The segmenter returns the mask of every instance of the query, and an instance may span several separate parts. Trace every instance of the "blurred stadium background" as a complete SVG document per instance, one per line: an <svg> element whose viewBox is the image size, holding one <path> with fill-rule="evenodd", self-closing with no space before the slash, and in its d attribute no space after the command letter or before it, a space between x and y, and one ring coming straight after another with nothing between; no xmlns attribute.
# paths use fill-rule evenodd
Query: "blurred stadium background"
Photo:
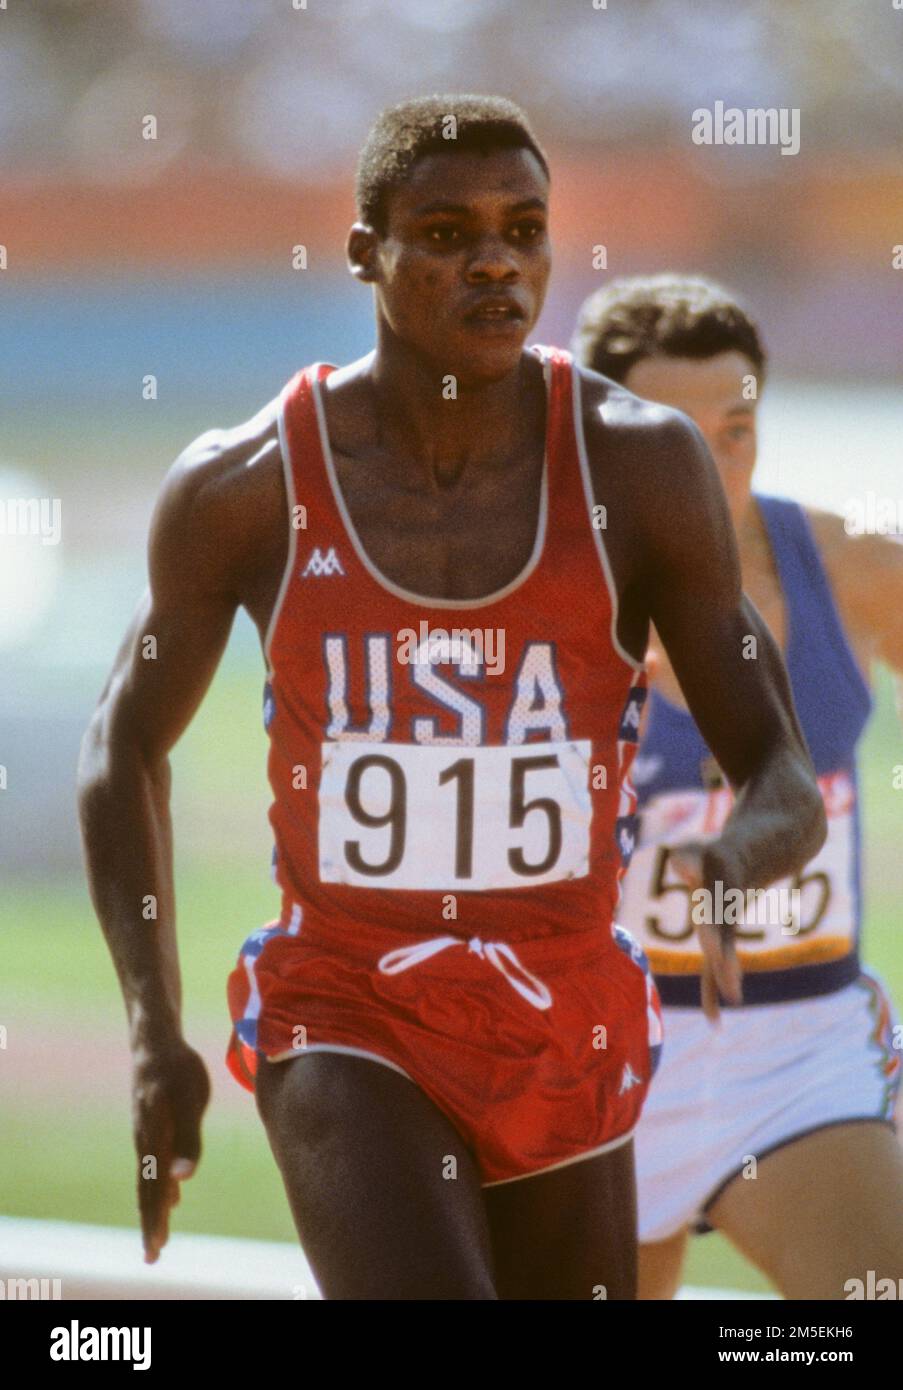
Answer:
<svg viewBox="0 0 903 1390"><path fill-rule="evenodd" d="M0 1211L12 1215L129 1226L134 1220L126 1038L118 987L84 888L75 820L74 773L78 742L144 580L144 541L153 498L169 461L199 431L247 418L308 360L346 361L370 348L370 299L345 273L343 255L356 150L381 105L430 90L499 91L525 103L552 158L556 272L537 340L567 343L578 303L609 275L674 267L719 275L745 294L759 314L773 358L762 410L761 485L837 509L866 489L902 499L900 396L902 272L892 269L893 246L903 241L900 131L903 121L903 14L891 0L747 0L629 0L430 0L206 0L11 0L0 12L0 238L8 257L0 278L0 496L61 499L62 544L0 536L0 759L8 770L0 833L4 959ZM224 981L246 932L273 915L259 648L243 615L208 701L173 757L178 898L187 1037L206 1055L215 1083L203 1164L174 1216L177 1230L291 1241L290 1213L250 1097L230 1080L221 1061L228 1032ZM868 957L903 998L903 951L894 938L900 898L899 797L890 786L902 746L885 680L865 759ZM692 111L715 103L801 109L801 153L784 158L778 148L699 148L690 141ZM763 1281L714 1235L697 1242L689 1269L693 1282L761 1290ZM592 268L592 247L607 247L607 271ZM142 399L143 378L157 377L157 400ZM307 269L293 269L294 246L307 247ZM156 116L157 139L141 138L146 116Z"/></svg>

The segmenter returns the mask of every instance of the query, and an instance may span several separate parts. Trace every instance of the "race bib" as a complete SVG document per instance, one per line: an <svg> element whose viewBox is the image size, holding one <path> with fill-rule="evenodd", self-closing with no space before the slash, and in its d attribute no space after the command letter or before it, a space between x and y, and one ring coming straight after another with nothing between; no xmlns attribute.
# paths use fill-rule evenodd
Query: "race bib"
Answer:
<svg viewBox="0 0 903 1390"><path fill-rule="evenodd" d="M375 888L478 891L528 886L584 876L588 873L592 803L589 782L591 742L583 740L486 747L458 747L343 741L323 743L319 797L319 866L321 881Z"/></svg>
<svg viewBox="0 0 903 1390"><path fill-rule="evenodd" d="M841 958L854 949L856 918L854 882L854 786L845 772L819 778L827 816L827 839L819 852L796 877L782 879L755 895L747 895L734 927L738 953L748 969L775 969ZM642 943L657 974L698 973L702 959L692 913L691 889L678 878L671 863L672 852L688 840L710 840L719 834L733 803L730 789L668 793L657 797L643 809L639 841L622 889L617 919ZM727 906L723 920L733 922L733 914Z"/></svg>

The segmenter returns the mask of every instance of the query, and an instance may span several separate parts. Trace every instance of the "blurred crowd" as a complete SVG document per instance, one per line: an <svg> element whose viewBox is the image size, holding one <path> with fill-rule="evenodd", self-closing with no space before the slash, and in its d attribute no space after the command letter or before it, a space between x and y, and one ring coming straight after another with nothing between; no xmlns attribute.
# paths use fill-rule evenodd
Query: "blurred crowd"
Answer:
<svg viewBox="0 0 903 1390"><path fill-rule="evenodd" d="M177 159L213 169L251 169L279 177L315 181L350 161L377 107L423 90L499 90L524 100L545 140L615 145L686 141L692 109L720 99L738 106L799 106L807 148L881 151L896 141L903 116L903 13L892 0L684 0L281 0L7 0L0 12L0 166L8 175L146 183ZM139 131L146 115L158 118L152 160Z"/></svg>

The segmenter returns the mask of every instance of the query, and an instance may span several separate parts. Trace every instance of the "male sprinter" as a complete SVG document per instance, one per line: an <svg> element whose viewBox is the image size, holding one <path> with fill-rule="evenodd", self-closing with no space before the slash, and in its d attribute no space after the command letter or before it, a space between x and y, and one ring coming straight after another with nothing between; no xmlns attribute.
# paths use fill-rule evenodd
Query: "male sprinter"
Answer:
<svg viewBox="0 0 903 1390"><path fill-rule="evenodd" d="M742 594L723 490L697 431L678 414L640 402L552 350L523 348L544 299L549 269L547 164L519 108L499 99L449 96L405 103L379 117L362 152L348 256L352 272L375 291L376 350L351 366L309 366L247 425L201 435L168 475L151 530L149 586L84 744L82 811L93 892L126 994L134 1053L137 1152L158 1154L160 1183L141 1183L146 1257L158 1257L178 1181L196 1164L207 1085L202 1063L182 1038L173 918L167 756L208 686L240 603L257 623L268 667L265 705L281 917L246 940L229 984L232 1071L256 1096L304 1247L326 1298L633 1298L636 1242L631 1137L659 1047L657 1004L640 954L612 922L622 858L632 842L629 764L637 737L649 620L663 633L695 714L738 792L737 808L714 847L686 852L686 873L708 884L763 884L799 868L822 844L825 817L775 644ZM738 995L736 961L712 929L707 959L725 998ZM150 930L140 911L148 893L161 908ZM747 635L758 636L761 660L742 659ZM142 660L142 636L157 636L157 660Z"/></svg>
<svg viewBox="0 0 903 1390"><path fill-rule="evenodd" d="M818 772L830 831L823 848L794 881L776 886L800 891L799 914L766 911L736 929L739 957L744 970L743 1007L728 1009L717 1032L707 1026L700 1004L701 955L694 942L688 891L674 874L672 847L684 838L719 832L731 801L685 699L686 684L655 638L657 664L641 749L632 771L640 799L640 831L618 916L648 951L665 1009L667 1047L637 1134L642 1298L674 1296L690 1230L701 1218L726 1234L788 1298L843 1298L846 1280L903 1276L903 1155L891 1127L901 1056L893 1047L892 1010L880 983L859 968L860 834L856 785L856 747L871 709L868 680L874 660L903 673L903 547L882 536L850 537L840 517L750 491L756 452L756 404L747 385L764 381L765 354L756 325L726 291L705 279L665 275L615 281L584 304L575 344L578 359L648 399L678 407L698 424L718 468L738 535L743 585L785 654L799 718ZM739 713L739 695L729 693L728 708Z"/></svg>

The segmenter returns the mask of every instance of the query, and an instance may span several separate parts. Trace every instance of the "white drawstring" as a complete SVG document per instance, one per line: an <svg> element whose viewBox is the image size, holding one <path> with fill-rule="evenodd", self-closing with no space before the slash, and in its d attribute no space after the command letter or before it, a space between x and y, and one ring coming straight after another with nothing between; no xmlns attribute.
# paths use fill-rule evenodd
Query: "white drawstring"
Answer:
<svg viewBox="0 0 903 1390"><path fill-rule="evenodd" d="M467 944L469 951L488 961L504 976L516 991L534 1007L543 1010L551 1006L552 996L547 986L523 966L508 943L484 943L476 936L466 943L460 938L449 935L426 940L390 951L379 960L378 967L381 973L395 974L410 968L428 959L450 946ZM506 966L506 960L531 983L535 989L510 973Z"/></svg>

